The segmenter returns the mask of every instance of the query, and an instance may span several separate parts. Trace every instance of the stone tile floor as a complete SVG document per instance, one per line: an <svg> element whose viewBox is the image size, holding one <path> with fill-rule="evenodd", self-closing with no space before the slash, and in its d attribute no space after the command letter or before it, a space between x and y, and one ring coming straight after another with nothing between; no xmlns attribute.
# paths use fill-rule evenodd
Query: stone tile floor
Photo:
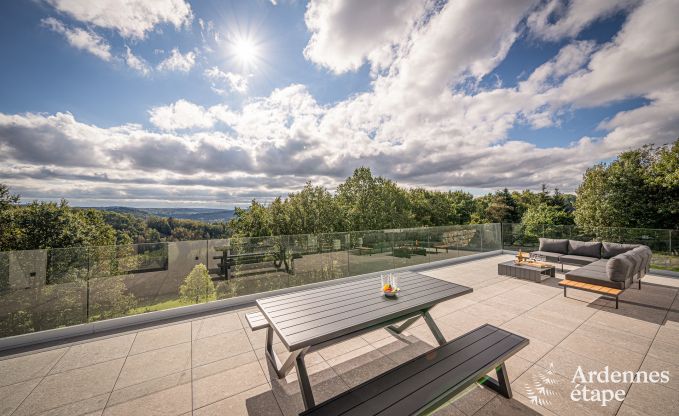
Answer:
<svg viewBox="0 0 679 416"><path fill-rule="evenodd" d="M561 274L540 284L498 276L496 264L512 257L503 255L427 271L432 276L473 287L473 293L436 306L432 313L448 340L487 322L529 338L531 344L507 362L514 398L509 401L482 387L473 387L438 411L437 415L679 415L679 279L647 276L641 291L633 288L623 293L619 310L612 309L613 302L585 292L571 291L566 299L557 284ZM297 415L303 407L294 371L283 380L272 377L263 354L265 331L251 332L243 318L253 307L102 336L0 357L0 415ZM436 342L422 321L398 340L382 329L310 354L307 361L316 400L321 402L430 349ZM594 383L592 388L624 390L624 402L613 401L607 404L571 401L572 379L578 366L589 370L670 371L668 384ZM277 350L283 354L282 344L276 343Z"/></svg>

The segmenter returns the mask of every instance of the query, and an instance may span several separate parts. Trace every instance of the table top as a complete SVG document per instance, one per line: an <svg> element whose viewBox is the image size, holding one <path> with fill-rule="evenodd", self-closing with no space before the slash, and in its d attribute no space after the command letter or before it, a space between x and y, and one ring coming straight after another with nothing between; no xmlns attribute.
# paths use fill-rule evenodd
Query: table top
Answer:
<svg viewBox="0 0 679 416"><path fill-rule="evenodd" d="M471 288L413 272L397 273L400 292L396 298L386 298L381 291L381 282L379 274L363 279L256 300L257 305L289 351L315 345L357 332L421 310L425 310L440 302L473 292Z"/></svg>
<svg viewBox="0 0 679 416"><path fill-rule="evenodd" d="M515 263L514 260L513 260L505 262L499 264L501 264L506 266L510 266L520 268L524 268L534 270L548 270L555 267L554 265L550 265L547 267L543 267L523 262L520 264Z"/></svg>

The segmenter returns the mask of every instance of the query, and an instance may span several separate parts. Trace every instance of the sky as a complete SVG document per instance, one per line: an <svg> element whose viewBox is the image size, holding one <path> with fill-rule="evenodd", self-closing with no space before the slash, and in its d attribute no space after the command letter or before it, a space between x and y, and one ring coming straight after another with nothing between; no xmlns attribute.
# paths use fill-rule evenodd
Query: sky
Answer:
<svg viewBox="0 0 679 416"><path fill-rule="evenodd" d="M543 185L574 193L587 167L613 159L620 152L648 144L663 145L679 138L679 0L449 0L241 0L34 0L0 3L0 180L26 201L67 199L75 206L199 207L230 208L298 191L308 181L332 190L362 165L405 186L447 190L463 189L478 195L499 189L539 189Z"/></svg>

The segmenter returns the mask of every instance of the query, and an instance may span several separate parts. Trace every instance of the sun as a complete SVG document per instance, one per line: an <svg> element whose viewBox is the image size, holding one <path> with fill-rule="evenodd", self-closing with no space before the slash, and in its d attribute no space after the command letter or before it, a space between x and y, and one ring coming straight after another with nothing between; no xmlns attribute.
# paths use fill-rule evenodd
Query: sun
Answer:
<svg viewBox="0 0 679 416"><path fill-rule="evenodd" d="M231 46L231 51L236 61L243 67L250 67L255 64L259 57L259 47L253 39L248 37L244 37L235 39Z"/></svg>

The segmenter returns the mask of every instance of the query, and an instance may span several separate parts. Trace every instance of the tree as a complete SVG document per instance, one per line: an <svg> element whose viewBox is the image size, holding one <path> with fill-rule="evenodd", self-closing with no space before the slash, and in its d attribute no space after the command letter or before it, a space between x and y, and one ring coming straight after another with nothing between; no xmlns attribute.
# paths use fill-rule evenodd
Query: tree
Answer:
<svg viewBox="0 0 679 416"><path fill-rule="evenodd" d="M338 186L337 197L339 206L345 212L349 229L358 231L363 230L374 230L407 227L415 225L406 192L392 181L381 177L373 177L371 170L365 166L355 170L352 176Z"/></svg>
<svg viewBox="0 0 679 416"><path fill-rule="evenodd" d="M215 286L211 278L205 265L201 263L195 266L185 279L183 284L180 286L179 293L181 301L187 303L198 303L203 301L207 302L216 298L216 293Z"/></svg>
<svg viewBox="0 0 679 416"><path fill-rule="evenodd" d="M679 185L677 170L679 163L679 139L670 146L647 146L621 153L615 160L607 164L599 164L587 170L577 191L575 219L577 225L585 227L607 226L612 227L667 228L677 228L679 224Z"/></svg>
<svg viewBox="0 0 679 416"><path fill-rule="evenodd" d="M17 194L11 194L8 186L4 184L0 183L0 211L4 210L17 205L21 197Z"/></svg>
<svg viewBox="0 0 679 416"><path fill-rule="evenodd" d="M525 232L531 235L541 236L542 227L546 225L564 225L572 223L569 214L552 205L546 203L542 203L537 205L529 207L523 215L521 222L524 226Z"/></svg>
<svg viewBox="0 0 679 416"><path fill-rule="evenodd" d="M52 202L34 202L28 205L4 210L2 216L3 231L0 235L0 250L28 250L82 246L96 246L113 245L115 241L115 232L111 226L105 223L101 212L93 209L84 210L71 208L66 201L62 200L59 204Z"/></svg>

